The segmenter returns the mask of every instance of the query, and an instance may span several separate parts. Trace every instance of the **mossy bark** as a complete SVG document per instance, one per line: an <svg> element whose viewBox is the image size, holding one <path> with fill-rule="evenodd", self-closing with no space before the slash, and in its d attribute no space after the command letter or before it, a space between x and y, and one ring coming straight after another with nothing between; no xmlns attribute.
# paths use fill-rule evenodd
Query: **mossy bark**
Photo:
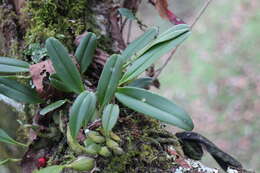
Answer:
<svg viewBox="0 0 260 173"><path fill-rule="evenodd" d="M93 32L99 36L98 44L98 48L102 51L108 54L117 53L126 47L119 29L118 22L117 7L122 6L125 2L110 0L49 0L45 1L33 0L27 0L23 9L20 9L21 13L17 14L11 4L3 3L0 7L0 37L2 41L0 45L0 54L6 56L22 59L32 63L30 56L25 55L25 51L32 43L40 43L43 47L45 40L49 37L55 37L62 41L72 54L75 49L77 37L87 31ZM121 155L105 158L100 157L96 158L96 163L101 172L110 173L124 172L133 173L138 172L142 173L147 172L171 172L173 161L168 155L166 151L168 146L175 146L177 149L180 145L174 135L169 134L159 122L128 110L120 116L121 118L114 131L121 139L120 145L123 149L125 153ZM44 136L39 134L35 134L40 136L37 141L33 141L25 155L22 164L23 172L29 173L37 164L29 165L33 162L37 162L37 158L47 154L49 158L48 164L60 164L65 162L67 158L77 156L69 148L66 142L66 137L57 127L52 117L47 117L48 120L36 120L43 121L43 125L49 128L50 134ZM38 107L27 107L26 113L27 117L23 120L27 123L34 123L38 111ZM97 80L103 66L99 65L99 72L94 76L89 75L92 80ZM65 107L61 114L67 115L70 107ZM132 8L137 8L139 1L130 0L136 5ZM64 170L64 173L75 172L71 170ZM25 161L28 156L35 159ZM98 69L92 66L92 70ZM33 134L28 132L28 136ZM126 2L132 4L128 1Z"/></svg>

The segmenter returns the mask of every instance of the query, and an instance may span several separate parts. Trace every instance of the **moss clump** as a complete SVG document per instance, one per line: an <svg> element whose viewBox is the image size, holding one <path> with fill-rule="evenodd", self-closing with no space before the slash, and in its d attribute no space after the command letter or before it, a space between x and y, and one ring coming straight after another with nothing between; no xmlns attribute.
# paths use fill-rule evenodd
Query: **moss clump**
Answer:
<svg viewBox="0 0 260 173"><path fill-rule="evenodd" d="M25 37L26 43L28 45L32 43L39 42L43 42L49 37L55 37L61 40L71 49L73 48L73 42L76 36L82 33L87 30L91 30L96 27L93 19L92 18L90 10L87 6L87 0L63 0L65 1L57 0L47 0L43 1L35 0L29 0L25 9L24 8L25 13L29 15L30 24L29 28Z"/></svg>
<svg viewBox="0 0 260 173"><path fill-rule="evenodd" d="M116 126L115 131L120 137L122 140L119 147L122 147L125 153L122 155L113 155L113 157L107 158L103 158L101 157L97 158L97 165L103 173L137 173L135 172L146 173L146 172L153 173L163 172L165 173L170 172L173 166L173 162L172 158L168 157L166 150L168 146L173 144L168 144L160 143L157 139L158 137L168 139L172 139L171 135L161 127L159 123L153 119L149 118L139 115L136 115L123 118L120 123ZM152 131L152 132L148 129L156 129Z"/></svg>

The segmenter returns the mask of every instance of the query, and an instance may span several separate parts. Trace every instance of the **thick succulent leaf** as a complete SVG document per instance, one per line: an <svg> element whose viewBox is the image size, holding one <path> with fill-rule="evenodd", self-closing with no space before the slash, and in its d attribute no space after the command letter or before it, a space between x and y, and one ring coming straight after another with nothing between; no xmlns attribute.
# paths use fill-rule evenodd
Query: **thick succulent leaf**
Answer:
<svg viewBox="0 0 260 173"><path fill-rule="evenodd" d="M115 125L118 119L119 115L119 106L115 104L110 104L108 105L104 108L104 109L102 117L102 124L104 131L107 137L109 134L109 133Z"/></svg>
<svg viewBox="0 0 260 173"><path fill-rule="evenodd" d="M42 101L37 94L36 91L28 87L24 86L17 82L17 81L0 77L0 94L2 94L6 96L19 102L26 103L38 103L42 102Z"/></svg>
<svg viewBox="0 0 260 173"><path fill-rule="evenodd" d="M44 168L43 168L39 170L34 171L33 173L59 173L63 170L64 166L62 165L53 165L55 166L51 166Z"/></svg>
<svg viewBox="0 0 260 173"><path fill-rule="evenodd" d="M119 88L116 93L116 97L121 103L130 108L138 112L152 117L166 123L171 124L183 129L188 130L192 130L194 126L192 120L188 114L181 108L172 102L163 97L160 96L156 94L143 89L131 87L125 87L123 88Z"/></svg>
<svg viewBox="0 0 260 173"><path fill-rule="evenodd" d="M29 72L29 64L27 62L19 60L12 58L4 57L0 57L0 73L12 73L25 72Z"/></svg>
<svg viewBox="0 0 260 173"><path fill-rule="evenodd" d="M117 55L112 55L108 60L106 64L105 65L100 78L97 89L97 95L99 103L102 106L106 104L111 100L114 95L115 91L117 87L122 74L122 60L121 56Z"/></svg>
<svg viewBox="0 0 260 173"><path fill-rule="evenodd" d="M71 88L69 89L76 93L80 93L85 90L84 89L80 74L77 69L76 65L73 62L68 53L68 51L57 39L53 38L49 38L46 42L46 46L48 55L50 58L53 64L53 66L59 78L63 81L67 88Z"/></svg>
<svg viewBox="0 0 260 173"><path fill-rule="evenodd" d="M27 145L21 143L16 141L9 136L4 130L0 128L0 142L2 142L15 145L19 145L25 147L27 147Z"/></svg>
<svg viewBox="0 0 260 173"><path fill-rule="evenodd" d="M50 82L52 86L61 91L66 92L74 92L72 91L71 90L66 84L65 86L64 82L56 75L58 74L52 74L49 79L50 79Z"/></svg>
<svg viewBox="0 0 260 173"><path fill-rule="evenodd" d="M127 85L130 87L145 88L149 86L153 83L153 79L149 77L144 77L146 78L141 78L137 79Z"/></svg>
<svg viewBox="0 0 260 173"><path fill-rule="evenodd" d="M77 59L79 64L80 64L80 72L83 73L87 70L88 66L91 64L95 51L97 44L97 39L95 34L93 33L89 33L81 40L80 44L77 49L75 55Z"/></svg>
<svg viewBox="0 0 260 173"><path fill-rule="evenodd" d="M158 33L158 29L156 28L151 28L135 40L129 44L125 50L123 51L122 56L124 62L125 62L130 58L136 53L142 49L147 45L150 43L157 37Z"/></svg>
<svg viewBox="0 0 260 173"><path fill-rule="evenodd" d="M132 11L126 8L119 8L118 10L120 14L128 19L132 20L136 19L136 18Z"/></svg>
<svg viewBox="0 0 260 173"><path fill-rule="evenodd" d="M71 135L73 139L75 139L81 127L89 122L94 115L95 114L96 104L96 95L93 93L86 91L84 91L79 95L73 104L70 113L69 126L71 131Z"/></svg>
<svg viewBox="0 0 260 173"><path fill-rule="evenodd" d="M157 60L166 53L168 52L183 42L190 34L190 32L185 32L179 36L169 41L166 41L159 44L157 44L151 48L135 61L133 63L127 70L127 72L125 73L120 81L120 85L131 80L132 80L138 76L143 72Z"/></svg>
<svg viewBox="0 0 260 173"><path fill-rule="evenodd" d="M44 115L60 107L67 102L65 101L67 100L60 100L58 101L57 101L49 105L41 110L40 113L42 115Z"/></svg>

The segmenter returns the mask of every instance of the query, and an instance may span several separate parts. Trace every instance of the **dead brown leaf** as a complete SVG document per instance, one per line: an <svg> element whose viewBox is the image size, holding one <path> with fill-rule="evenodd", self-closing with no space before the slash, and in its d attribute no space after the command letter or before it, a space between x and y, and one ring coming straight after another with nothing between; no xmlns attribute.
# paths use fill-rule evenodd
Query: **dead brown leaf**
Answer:
<svg viewBox="0 0 260 173"><path fill-rule="evenodd" d="M51 74L55 73L55 71L52 65L52 64L51 60L48 60L41 62L30 66L30 73L32 77L33 83L35 85L36 89L39 94L43 94L44 92L44 87L43 82L44 78Z"/></svg>
<svg viewBox="0 0 260 173"><path fill-rule="evenodd" d="M167 19L168 20L175 25L180 24L186 23L185 22L176 16L173 12L168 9L168 0L154 0L154 2L155 6L158 11L160 16L163 18Z"/></svg>

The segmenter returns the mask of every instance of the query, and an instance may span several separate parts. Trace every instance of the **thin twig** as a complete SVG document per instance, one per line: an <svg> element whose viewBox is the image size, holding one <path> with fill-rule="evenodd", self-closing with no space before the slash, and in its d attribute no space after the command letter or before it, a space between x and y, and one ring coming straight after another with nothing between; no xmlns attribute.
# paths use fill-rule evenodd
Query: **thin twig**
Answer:
<svg viewBox="0 0 260 173"><path fill-rule="evenodd" d="M130 40L131 32L132 24L132 20L130 20L128 28L127 40L127 44L129 44Z"/></svg>
<svg viewBox="0 0 260 173"><path fill-rule="evenodd" d="M122 23L120 31L122 33L125 26L128 20L126 17Z"/></svg>
<svg viewBox="0 0 260 173"><path fill-rule="evenodd" d="M156 72L155 77L154 75L153 80L157 79L159 75L160 75L163 70L168 64L179 47L178 45L176 48L172 50L172 51L164 63ZM197 16L195 18L190 27L192 30L194 26L198 21L204 13L212 1L213 0L207 0L207 1L201 9Z"/></svg>

